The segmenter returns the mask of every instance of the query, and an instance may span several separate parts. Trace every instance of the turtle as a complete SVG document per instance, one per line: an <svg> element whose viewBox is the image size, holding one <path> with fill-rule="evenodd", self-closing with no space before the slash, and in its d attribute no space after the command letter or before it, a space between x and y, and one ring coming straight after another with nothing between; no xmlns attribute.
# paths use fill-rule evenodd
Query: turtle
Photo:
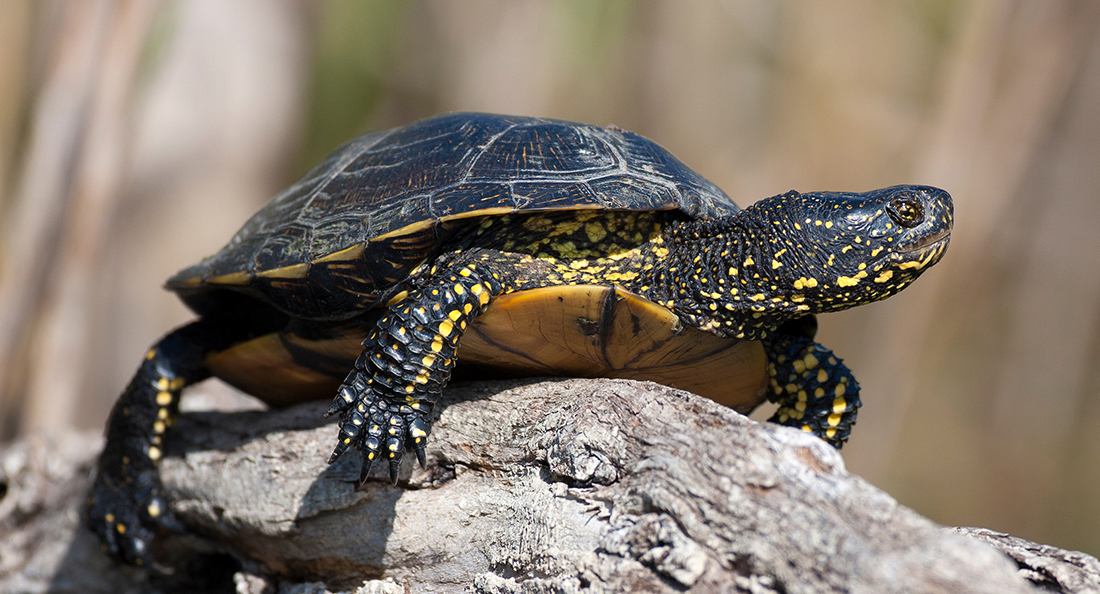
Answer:
<svg viewBox="0 0 1100 594"><path fill-rule="evenodd" d="M361 451L360 488L378 459L388 462L389 480L397 484L402 456L411 451L423 466L436 405L450 378L515 375L602 376L649 380L703 394L746 414L767 399L779 404L770 421L811 432L839 449L848 438L860 405L858 384L840 358L814 341L817 315L879 300L899 292L942 257L948 245L953 213L949 193L931 186L901 185L865 192L784 192L741 209L724 192L655 143L627 130L542 118L454 112L356 138L341 147L249 219L222 250L168 279L167 284L199 318L168 333L152 347L111 411L85 518L110 555L127 563L154 566L152 543L159 529L181 529L165 502L157 469L185 387L213 375L275 406L335 396L327 414L340 417L330 465L351 448Z"/></svg>

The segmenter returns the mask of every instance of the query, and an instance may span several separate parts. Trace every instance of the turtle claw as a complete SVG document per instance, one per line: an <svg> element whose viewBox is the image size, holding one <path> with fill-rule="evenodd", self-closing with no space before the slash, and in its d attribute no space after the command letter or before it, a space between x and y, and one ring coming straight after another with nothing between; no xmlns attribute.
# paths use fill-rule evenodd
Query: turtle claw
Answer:
<svg viewBox="0 0 1100 594"><path fill-rule="evenodd" d="M404 455L404 437L402 428L395 425L396 433L385 441L385 450L389 452L389 472L391 483L396 485L399 477L400 465Z"/></svg>
<svg viewBox="0 0 1100 594"><path fill-rule="evenodd" d="M323 417L327 419L335 414L342 413L350 408L355 403L356 395L353 385L348 382L354 382L355 371L353 372L341 387L337 395L334 399L328 410L324 413Z"/></svg>
<svg viewBox="0 0 1100 594"><path fill-rule="evenodd" d="M426 453L424 445L420 445L416 447L415 446L414 450L418 463L421 468L426 468Z"/></svg>
<svg viewBox="0 0 1100 594"><path fill-rule="evenodd" d="M328 459L327 463L330 465L334 463L348 450L349 444L344 442L340 440Z"/></svg>
<svg viewBox="0 0 1100 594"><path fill-rule="evenodd" d="M360 487L365 484L373 465L373 455L367 453L363 454L361 468L357 486Z"/></svg>
<svg viewBox="0 0 1100 594"><path fill-rule="evenodd" d="M390 481L395 486L398 484L400 472L400 462L403 455L399 454L393 457L390 461L389 468Z"/></svg>

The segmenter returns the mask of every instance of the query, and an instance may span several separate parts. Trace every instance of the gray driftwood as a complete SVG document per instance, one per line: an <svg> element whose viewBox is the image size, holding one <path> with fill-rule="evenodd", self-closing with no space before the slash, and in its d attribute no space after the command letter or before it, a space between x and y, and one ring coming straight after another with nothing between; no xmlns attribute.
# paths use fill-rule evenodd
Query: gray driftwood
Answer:
<svg viewBox="0 0 1100 594"><path fill-rule="evenodd" d="M361 493L353 489L360 457L353 453L331 468L324 463L336 433L333 423L319 421L324 402L274 412L196 413L183 416L171 455L163 463L164 480L179 517L202 537L173 537L165 550L178 562L182 551L229 552L246 563L232 578L238 592L316 592L346 590L369 592L584 592L588 591L879 592L1036 592L1033 582L1057 592L1095 592L1100 564L1087 555L1016 541L1002 553L977 539L947 532L847 471L836 451L799 431L753 422L708 400L652 384L615 380L567 380L535 383L484 383L453 386L431 438L427 470L407 460L399 487L373 479ZM8 449L0 459L9 493L0 502L0 590L108 591L140 587L139 573L111 569L97 553L87 532L74 530L77 501L94 449L31 439ZM65 470L35 472L52 464Z"/></svg>

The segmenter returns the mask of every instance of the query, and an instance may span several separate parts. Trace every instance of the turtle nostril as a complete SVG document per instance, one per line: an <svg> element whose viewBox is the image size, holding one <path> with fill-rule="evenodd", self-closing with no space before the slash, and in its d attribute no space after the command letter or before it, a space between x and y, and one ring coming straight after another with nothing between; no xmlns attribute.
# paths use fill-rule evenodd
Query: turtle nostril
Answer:
<svg viewBox="0 0 1100 594"><path fill-rule="evenodd" d="M888 214L893 221L902 226L907 227L914 227L918 225L923 221L924 215L924 209L922 203L917 199L908 196L904 196L891 200L886 209Z"/></svg>

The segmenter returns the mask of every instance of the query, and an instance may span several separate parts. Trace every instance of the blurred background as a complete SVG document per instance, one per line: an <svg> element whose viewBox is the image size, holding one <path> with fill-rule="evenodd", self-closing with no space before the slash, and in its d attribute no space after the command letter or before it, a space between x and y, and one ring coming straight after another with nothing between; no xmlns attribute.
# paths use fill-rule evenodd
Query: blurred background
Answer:
<svg viewBox="0 0 1100 594"><path fill-rule="evenodd" d="M400 125L444 111L473 110L548 116L630 129L655 140L744 204L788 190L865 190L907 182L940 186L954 194L957 224L947 256L910 289L886 302L822 318L819 339L847 360L863 386L864 411L844 455L849 468L920 512L944 524L982 526L1100 556L1100 83L1100 4L1091 0L911 0L815 0L309 1L278 0L58 1L4 0L0 13L0 441L32 431L97 430L149 344L191 315L161 284L171 273L219 249L254 211L339 144L365 131Z"/></svg>

